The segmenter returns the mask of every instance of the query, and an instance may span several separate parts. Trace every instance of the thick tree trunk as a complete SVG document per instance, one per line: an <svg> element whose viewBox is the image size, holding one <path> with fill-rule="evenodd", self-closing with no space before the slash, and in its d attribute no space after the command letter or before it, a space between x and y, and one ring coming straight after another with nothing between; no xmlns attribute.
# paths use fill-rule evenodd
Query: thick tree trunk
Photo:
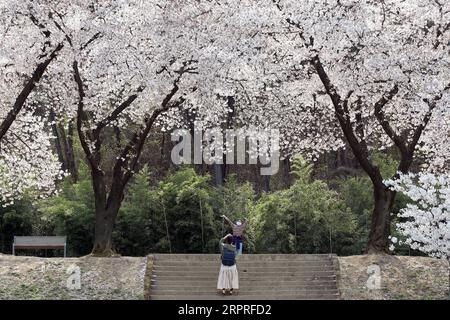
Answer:
<svg viewBox="0 0 450 320"><path fill-rule="evenodd" d="M175 103L171 101L179 89L178 84L182 75L190 69L184 70L174 82L172 90L166 95L161 104L160 108L156 109L144 122L144 126L133 134L117 158L113 168L111 186L109 192L105 181L105 174L101 168L101 154L103 129L111 124L127 108L131 105L146 87L140 86L135 94L131 95L121 103L106 117L97 124L93 130L91 124L85 129L84 123L89 122L89 118L84 110L85 87L78 66L78 61L75 60L72 65L79 96L77 114L77 130L82 148L90 165L95 199L96 218L95 227L95 236L92 254L96 256L109 256L114 255L112 235L115 222L124 197L124 189L136 170L137 166L144 144L153 125L159 115L172 107L176 108L185 102L184 97L179 97Z"/></svg>
<svg viewBox="0 0 450 320"><path fill-rule="evenodd" d="M113 251L112 234L116 218L120 207L112 207L106 209L98 208L96 211L95 232L94 247L93 245L92 255L97 256L111 256L115 254L114 249Z"/></svg>
<svg viewBox="0 0 450 320"><path fill-rule="evenodd" d="M93 186L95 197L95 208L96 212L94 244L92 252L92 255L97 256L111 256L115 254L113 244L112 234L118 213L124 197L124 184L115 182L112 185L109 194L108 194L103 173L102 172L94 171L93 175Z"/></svg>
<svg viewBox="0 0 450 320"><path fill-rule="evenodd" d="M390 214L395 198L395 192L388 190L382 182L383 179L379 169L369 158L369 149L364 136L363 123L361 117L357 114L355 122L350 118L349 101L353 91L349 91L344 99L340 95L328 76L317 54L311 61L334 106L335 114L348 143L351 148L355 158L364 171L368 174L374 185L374 195L375 205L372 219L372 223L367 250L368 253L374 253L387 252L388 248L388 240L390 225ZM430 100L425 98L423 101L428 104L428 110L423 117L422 122L414 128L399 133L396 129L392 127L388 116L385 114L384 107L398 94L399 88L396 83L393 88L385 93L373 106L375 116L379 125L394 144L400 155L400 161L397 172L407 173L412 164L416 147L433 114L433 110L436 108L437 102L442 99L444 91L450 90L450 84L445 87L444 90L435 96ZM412 139L409 142L407 137L411 134ZM362 100L357 99L359 104L363 103Z"/></svg>
<svg viewBox="0 0 450 320"><path fill-rule="evenodd" d="M368 244L366 249L368 254L383 253L383 252L388 253L389 240L388 238L390 234L390 216L392 207L395 199L396 193L383 186L374 186L374 206Z"/></svg>

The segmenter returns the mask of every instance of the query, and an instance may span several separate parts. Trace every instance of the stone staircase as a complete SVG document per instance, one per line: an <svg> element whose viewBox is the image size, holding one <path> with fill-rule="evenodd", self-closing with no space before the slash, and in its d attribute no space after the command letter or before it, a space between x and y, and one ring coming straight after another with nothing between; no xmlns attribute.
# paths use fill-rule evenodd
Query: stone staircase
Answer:
<svg viewBox="0 0 450 320"><path fill-rule="evenodd" d="M334 255L324 254L307 255L287 254L245 254L237 258L237 264L239 275L239 293L231 296L224 296L218 293L216 288L220 265L220 256L215 254L156 254L149 256L151 277L151 281L147 297L152 300L270 300L339 299L336 271L336 260Z"/></svg>

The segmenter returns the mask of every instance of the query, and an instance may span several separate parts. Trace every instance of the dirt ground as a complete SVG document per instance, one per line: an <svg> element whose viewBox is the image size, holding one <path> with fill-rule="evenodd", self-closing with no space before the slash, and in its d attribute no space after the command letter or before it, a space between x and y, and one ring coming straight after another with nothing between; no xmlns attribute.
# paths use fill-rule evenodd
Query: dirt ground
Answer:
<svg viewBox="0 0 450 320"><path fill-rule="evenodd" d="M124 257L102 258L87 257L77 258L44 258L4 255L0 254L0 300L15 299L47 299L51 300L58 299L99 299L103 300L120 299L144 299L144 278L146 266L146 257Z"/></svg>
<svg viewBox="0 0 450 320"><path fill-rule="evenodd" d="M362 255L360 256L339 257L340 271L340 287L342 299L373 299L380 300L416 299L424 300L447 299L449 287L448 271L448 263L437 259L422 257L396 256L384 255ZM378 283L376 278L378 273L380 275Z"/></svg>

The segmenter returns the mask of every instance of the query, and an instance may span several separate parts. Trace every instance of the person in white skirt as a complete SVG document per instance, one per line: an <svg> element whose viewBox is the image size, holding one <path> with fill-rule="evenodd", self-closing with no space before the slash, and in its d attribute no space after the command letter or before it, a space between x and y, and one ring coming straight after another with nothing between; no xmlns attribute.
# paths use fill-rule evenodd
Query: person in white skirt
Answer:
<svg viewBox="0 0 450 320"><path fill-rule="evenodd" d="M224 295L228 292L231 296L235 290L236 292L239 288L238 272L236 266L236 247L232 243L233 237L230 233L220 240L221 259L222 261L217 284L217 289Z"/></svg>

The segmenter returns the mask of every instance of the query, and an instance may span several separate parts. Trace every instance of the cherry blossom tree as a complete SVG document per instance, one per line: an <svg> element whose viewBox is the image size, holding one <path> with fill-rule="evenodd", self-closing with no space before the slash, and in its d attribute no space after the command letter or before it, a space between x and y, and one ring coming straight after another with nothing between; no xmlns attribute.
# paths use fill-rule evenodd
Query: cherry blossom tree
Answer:
<svg viewBox="0 0 450 320"><path fill-rule="evenodd" d="M396 224L397 229L401 235L407 238L403 241L398 241L401 245L403 242L415 250L418 250L430 256L446 260L450 263L450 176L447 174L438 175L430 173L422 173L420 174L410 174L400 175L398 179L389 181L386 183L393 190L407 195L413 202L408 204L406 208L401 209L399 214L400 222ZM394 250L397 239L391 238L392 243L391 250ZM450 265L449 266L449 281L450 279Z"/></svg>
<svg viewBox="0 0 450 320"><path fill-rule="evenodd" d="M29 113L25 113L20 116L19 120L14 122L2 143L2 148L0 154L0 203L4 206L9 205L26 194L33 198L40 197L44 197L53 194L56 188L55 181L61 179L65 174L61 169L60 163L52 151L51 141L52 137L45 126L45 119Z"/></svg>
<svg viewBox="0 0 450 320"><path fill-rule="evenodd" d="M58 18L50 19L51 13L43 1L23 1L1 0L0 8L0 118L0 201L5 205L22 196L25 192L36 191L42 195L50 194L55 188L55 180L61 177L61 171L57 159L52 153L50 142L51 137L43 123L44 117L32 102L32 97L37 84L44 76L48 68L57 58L61 53L65 45L64 39L51 20L56 22Z"/></svg>
<svg viewBox="0 0 450 320"><path fill-rule="evenodd" d="M408 172L417 154L429 158L430 162L443 164L442 153L434 152L444 145L435 142L435 138L449 134L449 107L450 75L448 71L450 64L448 52L450 35L450 3L443 1L336 1L305 1L273 0L274 4L284 15L285 31L277 34L278 40L285 43L285 56L294 63L286 67L287 71L297 69L302 72L305 85L297 89L303 93L303 105L319 104L325 110L334 115L347 144L350 148L361 166L373 183L375 204L367 249L370 254L387 250L390 222L389 216L396 194L385 185L379 169L370 158L373 148L395 148L398 152L400 160L398 171L404 173Z"/></svg>
<svg viewBox="0 0 450 320"><path fill-rule="evenodd" d="M313 157L320 153L345 147L349 147L362 168L373 182L375 204L367 249L371 253L388 251L390 229L390 211L397 194L385 185L380 170L371 158L374 149L395 149L400 157L398 171L405 173L409 171L414 161L422 161L433 166L443 166L448 158L446 139L450 133L448 108L450 85L448 45L450 32L449 19L449 3L441 1L423 1L410 0L400 3L396 1L318 1L262 0L233 7L233 0L223 4L230 9L230 24L243 35L249 35L237 51L246 56L248 61L239 59L222 74L223 86L217 93L222 96L232 96L236 102L234 109L239 125L256 125L264 128L275 127L282 129L282 147L287 155L298 152L308 153ZM223 122L227 114L215 114L212 123ZM227 30L227 35L233 35L233 30Z"/></svg>
<svg viewBox="0 0 450 320"><path fill-rule="evenodd" d="M173 59L164 45L164 39L157 25L151 25L159 17L161 9L150 3L146 4L140 2L87 6L82 2L78 2L77 15L63 25L73 51L70 72L63 73L72 75L75 84L77 105L75 111L77 132L91 172L95 197L96 218L93 254L105 256L113 254L112 233L114 224L124 196L125 188L137 168L138 160L146 139L157 117L169 108L180 105L184 102L183 94L179 94L179 84L185 74L195 72L191 58ZM120 146L113 168L105 167L102 158L105 137L113 126L123 128L126 144ZM108 181L109 174L113 178Z"/></svg>
<svg viewBox="0 0 450 320"><path fill-rule="evenodd" d="M237 1L231 2L235 7L221 6L215 3L187 0L175 2L169 1L146 2L138 1L111 3L72 1L65 17L59 25L59 30L64 34L70 48L60 60L49 68L49 81L42 85L43 95L48 103L54 100L54 92L58 92L57 104L51 104L57 118L75 117L78 135L92 175L96 212L95 238L93 255L113 255L112 233L115 221L124 196L125 188L139 166L139 158L147 136L156 125L175 127L178 121L172 113L194 108L204 123L217 123L220 114L226 114L228 106L218 103L217 92L227 90L224 75L250 55L241 48L240 40L244 37L234 26L229 24L229 12L243 13L237 9L241 4ZM113 166L105 161L104 153L106 136L110 135L113 127L121 130L121 140L113 151L117 153ZM164 114L166 121L156 122ZM259 25L253 24L253 33ZM245 51L253 51L246 45ZM53 10L60 12L57 6Z"/></svg>

